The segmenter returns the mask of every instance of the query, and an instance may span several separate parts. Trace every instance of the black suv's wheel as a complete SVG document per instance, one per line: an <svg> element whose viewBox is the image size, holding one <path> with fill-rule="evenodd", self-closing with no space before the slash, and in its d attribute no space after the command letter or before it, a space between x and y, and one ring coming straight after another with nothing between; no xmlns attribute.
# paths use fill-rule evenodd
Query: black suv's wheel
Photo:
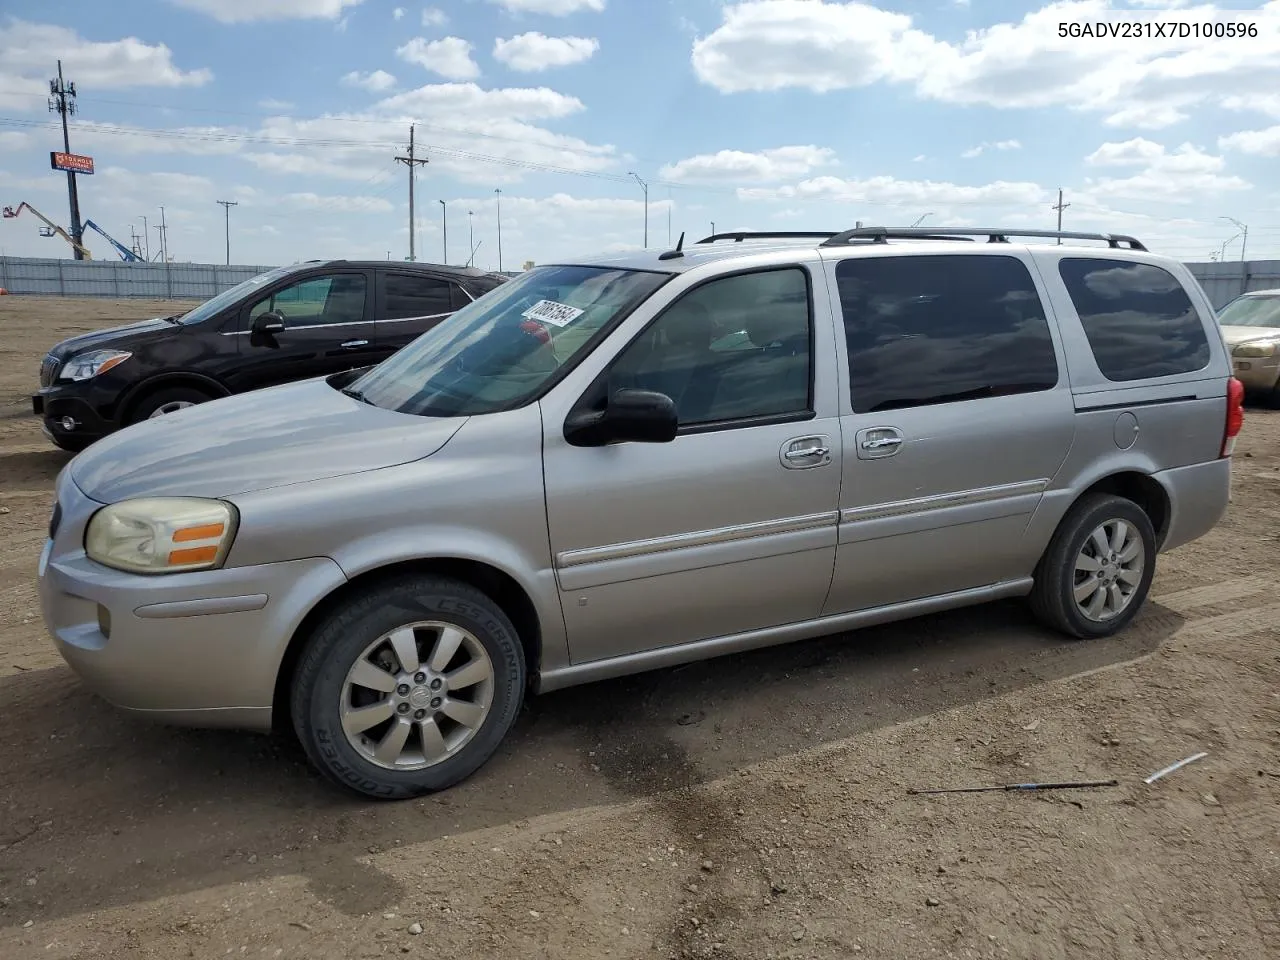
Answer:
<svg viewBox="0 0 1280 960"><path fill-rule="evenodd" d="M207 393L193 387L174 387L163 389L144 397L131 412L129 418L130 424L169 413L208 401L213 398Z"/></svg>
<svg viewBox="0 0 1280 960"><path fill-rule="evenodd" d="M443 578L417 577L391 580L358 595L328 616L315 630L297 666L290 691L293 725L309 758L327 777L374 798L399 799L444 789L466 778L488 760L513 724L522 702L526 676L524 654L515 629L498 605L472 586Z"/></svg>
<svg viewBox="0 0 1280 960"><path fill-rule="evenodd" d="M1030 600L1033 611L1043 624L1077 639L1106 637L1121 631L1138 612L1147 595L1154 571L1157 540L1148 514L1130 500L1109 494L1092 494L1079 501L1063 519L1038 566Z"/></svg>

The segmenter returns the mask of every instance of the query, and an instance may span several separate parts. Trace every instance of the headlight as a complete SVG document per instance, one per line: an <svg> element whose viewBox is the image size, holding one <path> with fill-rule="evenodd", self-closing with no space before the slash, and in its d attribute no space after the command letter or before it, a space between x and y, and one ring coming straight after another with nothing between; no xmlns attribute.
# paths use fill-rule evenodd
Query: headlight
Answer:
<svg viewBox="0 0 1280 960"><path fill-rule="evenodd" d="M1278 342L1274 340L1241 344L1233 349L1232 355L1236 357L1249 358L1263 358L1272 356L1276 353Z"/></svg>
<svg viewBox="0 0 1280 960"><path fill-rule="evenodd" d="M102 508L90 519L85 539L85 550L89 558L108 567L140 574L156 574L211 569L223 563L233 541L238 523L238 514L234 507L224 501L192 498L144 498L119 502Z"/></svg>
<svg viewBox="0 0 1280 960"><path fill-rule="evenodd" d="M68 361L59 375L59 379L75 381L87 380L113 368L131 357L131 352L109 350L97 350L75 356Z"/></svg>

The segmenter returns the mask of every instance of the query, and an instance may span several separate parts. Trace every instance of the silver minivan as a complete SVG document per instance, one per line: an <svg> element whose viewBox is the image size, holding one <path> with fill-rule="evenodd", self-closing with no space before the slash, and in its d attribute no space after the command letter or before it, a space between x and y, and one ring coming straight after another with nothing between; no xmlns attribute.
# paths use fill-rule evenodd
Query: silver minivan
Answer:
<svg viewBox="0 0 1280 960"><path fill-rule="evenodd" d="M63 657L94 691L133 713L199 726L292 727L317 768L371 797L401 798L451 786L486 762L512 726L525 694L1007 597L1026 596L1041 621L1070 638L1102 638L1123 629L1146 599L1158 554L1206 534L1227 509L1232 445L1243 421L1242 396L1209 301L1186 268L1125 236L862 228L832 234L721 234L665 253L643 252L539 266L481 297L377 367L221 399L125 429L77 456L62 472L38 575L45 620Z"/></svg>

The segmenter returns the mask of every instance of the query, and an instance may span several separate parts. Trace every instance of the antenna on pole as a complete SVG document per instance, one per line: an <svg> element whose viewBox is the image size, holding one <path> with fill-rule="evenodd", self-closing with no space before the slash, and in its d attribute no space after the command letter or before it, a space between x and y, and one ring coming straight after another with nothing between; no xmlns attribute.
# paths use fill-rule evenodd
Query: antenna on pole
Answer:
<svg viewBox="0 0 1280 960"><path fill-rule="evenodd" d="M426 158L415 157L414 129L415 125L411 123L408 152L407 156L396 156L394 161L403 163L407 166L409 175L409 252L408 261L416 261L415 244L414 195L415 166L424 165L429 162Z"/></svg>

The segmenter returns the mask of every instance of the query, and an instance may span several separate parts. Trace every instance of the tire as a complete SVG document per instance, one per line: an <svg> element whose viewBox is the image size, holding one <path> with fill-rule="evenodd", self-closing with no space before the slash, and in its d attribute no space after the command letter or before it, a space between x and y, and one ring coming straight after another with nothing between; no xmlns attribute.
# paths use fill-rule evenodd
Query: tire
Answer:
<svg viewBox="0 0 1280 960"><path fill-rule="evenodd" d="M1277 382L1267 397L1268 406L1273 409L1280 409L1280 382Z"/></svg>
<svg viewBox="0 0 1280 960"><path fill-rule="evenodd" d="M1148 515L1135 503L1122 497L1106 494L1091 494L1081 499L1064 517L1037 567L1030 605L1035 615L1044 625L1075 639L1090 639L1111 636L1124 629L1138 612L1149 593L1157 551L1155 533ZM1133 560L1111 563L1111 550L1101 551L1092 534L1099 529L1113 536L1118 524L1124 524L1128 532L1119 555L1129 553L1131 543L1139 543L1138 570ZM1124 599L1121 605L1109 589L1102 590L1102 605L1092 617L1088 610L1099 603L1098 590L1087 594L1090 578L1095 584L1112 582ZM1101 555L1102 559L1097 573L1085 569ZM1077 587L1084 595L1084 601L1077 601Z"/></svg>
<svg viewBox="0 0 1280 960"><path fill-rule="evenodd" d="M510 730L521 707L527 677L524 653L515 628L500 607L482 592L466 584L443 578L414 576L391 579L349 599L317 625L298 663L290 687L290 711L294 729L310 761L333 782L376 799L405 799L448 788L470 776L490 758ZM406 672L401 649L411 649L421 661ZM456 640L456 653L437 663L432 658ZM461 675L464 668L481 677L486 657L490 668L486 679L472 680ZM446 674L460 681L452 698ZM353 732L344 729L344 714ZM388 676L397 681L384 687Z"/></svg>
<svg viewBox="0 0 1280 960"><path fill-rule="evenodd" d="M173 387L161 389L143 397L131 411L128 420L130 425L173 410L165 410L166 406L178 408L203 403L213 399L207 392L191 387Z"/></svg>

